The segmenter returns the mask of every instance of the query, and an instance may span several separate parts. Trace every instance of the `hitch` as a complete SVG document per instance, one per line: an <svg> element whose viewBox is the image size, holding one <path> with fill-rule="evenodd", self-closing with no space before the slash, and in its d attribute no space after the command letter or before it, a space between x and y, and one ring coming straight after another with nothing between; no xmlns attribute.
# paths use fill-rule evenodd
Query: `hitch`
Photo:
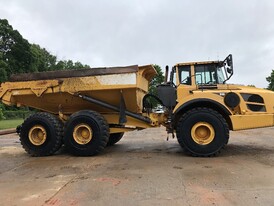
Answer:
<svg viewBox="0 0 274 206"><path fill-rule="evenodd" d="M167 122L166 122L168 126L166 127L167 135L167 142L169 139L169 134L173 134L172 135L173 140L175 138L174 131L173 122L172 124L173 120L172 108L169 108L168 110L169 116L168 114Z"/></svg>

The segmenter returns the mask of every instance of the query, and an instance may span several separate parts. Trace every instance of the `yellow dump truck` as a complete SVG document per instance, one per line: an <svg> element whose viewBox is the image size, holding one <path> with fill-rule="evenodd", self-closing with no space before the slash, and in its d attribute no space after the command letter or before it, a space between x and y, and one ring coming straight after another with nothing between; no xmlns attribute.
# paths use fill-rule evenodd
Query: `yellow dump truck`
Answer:
<svg viewBox="0 0 274 206"><path fill-rule="evenodd" d="M237 85L226 84L233 74L232 54L223 61L216 61L181 63L177 64L170 70L166 68L166 81L157 87L157 95L148 94L149 81L155 76L156 72L152 65L105 68L98 68L78 70L60 71L13 75L8 82L2 83L0 89L0 100L7 105L26 106L40 111L28 117L20 127L20 140L24 149L32 156L42 156L54 154L63 144L71 154L83 156L99 154L107 145L112 145L118 142L125 132L164 125L170 135L176 133L179 144L189 153L194 156L212 156L218 154L229 141L229 130L238 130L274 126L274 92L262 89ZM155 112L150 104L152 100L161 106L162 110Z"/></svg>

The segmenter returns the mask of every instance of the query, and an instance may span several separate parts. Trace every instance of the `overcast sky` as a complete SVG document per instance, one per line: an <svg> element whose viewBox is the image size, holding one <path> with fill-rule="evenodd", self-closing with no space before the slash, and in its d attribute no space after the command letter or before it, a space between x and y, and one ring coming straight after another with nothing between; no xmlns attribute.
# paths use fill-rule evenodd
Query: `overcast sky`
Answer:
<svg viewBox="0 0 274 206"><path fill-rule="evenodd" d="M0 0L0 18L6 18L12 26L20 32L31 43L36 43L45 48L60 59L70 59L88 64L92 67L109 66L123 66L135 64L157 64L164 68L167 64L171 66L180 62L210 60L223 60L230 52L234 57L234 75L230 81L232 83L253 84L259 87L266 87L267 83L264 77L269 76L274 66L274 0L267 0L175 0L64 0Z"/></svg>

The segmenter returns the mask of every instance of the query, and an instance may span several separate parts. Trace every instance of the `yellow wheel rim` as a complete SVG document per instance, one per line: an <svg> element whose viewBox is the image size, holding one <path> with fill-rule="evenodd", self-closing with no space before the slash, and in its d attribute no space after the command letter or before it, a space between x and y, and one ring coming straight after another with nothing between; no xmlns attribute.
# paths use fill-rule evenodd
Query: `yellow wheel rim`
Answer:
<svg viewBox="0 0 274 206"><path fill-rule="evenodd" d="M90 126L86 124L80 124L78 125L74 128L73 135L74 140L79 144L83 145L89 143L92 139L93 134L92 130Z"/></svg>
<svg viewBox="0 0 274 206"><path fill-rule="evenodd" d="M46 140L47 136L47 133L44 127L40 125L37 125L33 126L30 130L28 135L30 142L34 145L39 146L43 144Z"/></svg>
<svg viewBox="0 0 274 206"><path fill-rule="evenodd" d="M215 136L215 132L214 129L211 124L210 124L206 122L198 122L192 127L191 132L192 139L198 144L202 145L206 145L210 144L213 140Z"/></svg>

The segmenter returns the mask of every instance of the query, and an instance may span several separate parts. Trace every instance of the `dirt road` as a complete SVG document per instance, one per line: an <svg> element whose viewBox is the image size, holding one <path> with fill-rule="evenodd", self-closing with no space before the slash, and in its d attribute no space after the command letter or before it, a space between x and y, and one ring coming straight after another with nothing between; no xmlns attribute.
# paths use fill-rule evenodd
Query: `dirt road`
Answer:
<svg viewBox="0 0 274 206"><path fill-rule="evenodd" d="M101 155L94 157L75 157L68 154L63 149L55 156L36 158L28 156L21 147L17 135L0 136L0 205L54 205L58 206L63 205L149 205L249 205L274 205L274 140L273 136L274 128L251 130L231 133L229 145L217 158L196 158L185 155L175 139L166 141L166 134L163 128L127 133L117 145L107 148Z"/></svg>

